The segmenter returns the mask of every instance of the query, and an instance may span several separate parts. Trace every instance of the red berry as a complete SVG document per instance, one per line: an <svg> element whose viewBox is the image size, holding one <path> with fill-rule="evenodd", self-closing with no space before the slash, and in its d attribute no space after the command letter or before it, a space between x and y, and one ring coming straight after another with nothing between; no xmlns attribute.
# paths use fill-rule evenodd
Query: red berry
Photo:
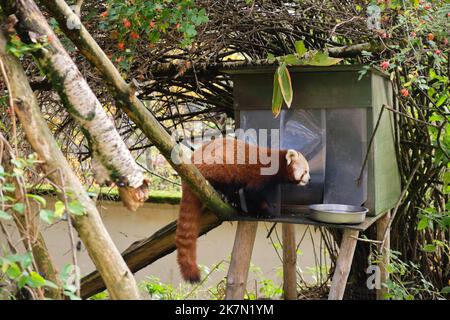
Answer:
<svg viewBox="0 0 450 320"><path fill-rule="evenodd" d="M381 70L386 71L389 67L390 64L389 61L385 61L387 60L383 61L380 64L380 66Z"/></svg>
<svg viewBox="0 0 450 320"><path fill-rule="evenodd" d="M434 51L436 55L440 55L441 54L441 50L437 49Z"/></svg>
<svg viewBox="0 0 450 320"><path fill-rule="evenodd" d="M404 97L408 97L409 95L409 90L405 88L404 88L400 90L401 95Z"/></svg>
<svg viewBox="0 0 450 320"><path fill-rule="evenodd" d="M444 38L443 43L444 45L448 45L449 42L447 38Z"/></svg>
<svg viewBox="0 0 450 320"><path fill-rule="evenodd" d="M423 7L425 10L429 10L431 8L431 4L427 3L429 4L424 5L424 7Z"/></svg>
<svg viewBox="0 0 450 320"><path fill-rule="evenodd" d="M118 45L119 50L122 51L124 50L125 46L123 42L119 42Z"/></svg>
<svg viewBox="0 0 450 320"><path fill-rule="evenodd" d="M434 39L434 34L433 33L429 33L427 36L427 39L431 41L435 40Z"/></svg>
<svg viewBox="0 0 450 320"><path fill-rule="evenodd" d="M127 29L131 27L131 22L126 18L123 19L123 24L126 29L127 27Z"/></svg>
<svg viewBox="0 0 450 320"><path fill-rule="evenodd" d="M149 28L152 28L150 29L154 28L155 24L155 22L154 21L150 21L149 24Z"/></svg>
<svg viewBox="0 0 450 320"><path fill-rule="evenodd" d="M140 37L138 33L134 32L131 32L130 35L131 38L134 39L139 39L139 37Z"/></svg>
<svg viewBox="0 0 450 320"><path fill-rule="evenodd" d="M103 18L106 18L108 15L108 10L104 11L99 15Z"/></svg>
<svg viewBox="0 0 450 320"><path fill-rule="evenodd" d="M416 37L417 33L416 35L416 32L412 31L414 32L411 32L410 36L411 34L411 37Z"/></svg>

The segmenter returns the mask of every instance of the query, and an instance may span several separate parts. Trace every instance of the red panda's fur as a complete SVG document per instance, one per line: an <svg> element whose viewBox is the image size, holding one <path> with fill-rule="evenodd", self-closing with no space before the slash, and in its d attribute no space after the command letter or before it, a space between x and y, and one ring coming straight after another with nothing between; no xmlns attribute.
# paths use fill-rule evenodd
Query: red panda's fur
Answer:
<svg viewBox="0 0 450 320"><path fill-rule="evenodd" d="M277 183L298 183L294 176L294 170L299 163L304 166L305 170L309 170L306 160L301 154L288 165L286 160L287 150L277 150L279 158L279 169L274 175L261 175L261 168L270 166L272 164L262 165L259 161L255 164L250 164L249 154L259 150L264 154L271 155L274 150L270 149L263 149L257 146L248 144L236 139L220 139L214 140L195 151L193 157L201 152L206 155L201 163L194 163L201 173L211 184L215 188L225 194L229 194L242 188L246 191L256 195L268 186ZM199 229L200 217L204 208L200 200L191 190L186 183L182 183L182 195L176 233L177 259L183 279L190 282L200 282L200 273L196 261L196 245ZM231 143L234 148L234 164L227 164L225 143ZM243 164L236 164L238 149L241 153L245 149L245 160ZM210 159L206 157L212 157L220 163L207 163ZM308 175L309 180L309 172L305 171Z"/></svg>

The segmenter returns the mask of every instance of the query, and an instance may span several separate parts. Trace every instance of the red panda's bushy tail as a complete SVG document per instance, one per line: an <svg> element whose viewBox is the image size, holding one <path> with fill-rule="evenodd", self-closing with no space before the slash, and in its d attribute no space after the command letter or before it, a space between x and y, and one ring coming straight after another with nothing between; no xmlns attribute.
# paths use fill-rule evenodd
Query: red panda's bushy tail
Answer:
<svg viewBox="0 0 450 320"><path fill-rule="evenodd" d="M200 282L200 272L196 260L196 244L199 230L200 218L203 208L202 204L196 195L191 191L187 185L183 183L182 190L182 199L181 199L179 216L177 222L176 236L175 239L177 250L177 259L183 279L192 283Z"/></svg>

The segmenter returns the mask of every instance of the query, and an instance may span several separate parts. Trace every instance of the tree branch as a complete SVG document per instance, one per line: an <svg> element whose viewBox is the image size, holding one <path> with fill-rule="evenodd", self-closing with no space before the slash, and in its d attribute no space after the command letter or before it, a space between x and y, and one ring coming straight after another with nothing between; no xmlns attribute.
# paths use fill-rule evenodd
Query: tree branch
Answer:
<svg viewBox="0 0 450 320"><path fill-rule="evenodd" d="M144 179L143 171L138 166L116 129L113 122L108 116L95 95L68 54L36 5L32 0L18 0L17 5L17 16L20 22L19 26L23 38L25 32L30 38L23 41L42 43L43 48L32 53L40 67L47 75L61 98L62 102L66 109L82 128L83 132L87 138L93 153L92 167L94 171L94 176L99 184L109 181L114 182L119 188L121 198L125 206L133 211L144 202L147 196L147 183ZM71 19L66 21L65 26L76 28L76 21L80 22L72 11Z"/></svg>
<svg viewBox="0 0 450 320"><path fill-rule="evenodd" d="M42 166L45 172L49 174L49 178L56 184L61 185L60 177L58 170L64 172L64 184L68 192L85 207L85 215L72 217L76 229L87 249L92 260L104 281L112 298L117 299L140 299L139 292L134 278L118 251L104 226L95 204L89 197L79 180L64 157L40 112L37 100L32 91L22 67L17 59L6 53L6 35L0 29L0 55L5 64L6 74L12 84L9 94L13 97L15 105L15 111L30 144L43 162Z"/></svg>
<svg viewBox="0 0 450 320"><path fill-rule="evenodd" d="M154 144L177 172L206 206L213 212L222 219L228 219L237 213L235 209L221 199L219 195L203 177L199 171L194 165L190 164L179 163L172 158L172 153L176 148L176 144L171 137L140 100L136 96L134 90L123 80L121 75L83 25L78 29L69 29L66 22L74 13L63 0L43 0L42 2L59 23L64 32L78 48L83 55L99 70L107 82L112 86L117 104Z"/></svg>

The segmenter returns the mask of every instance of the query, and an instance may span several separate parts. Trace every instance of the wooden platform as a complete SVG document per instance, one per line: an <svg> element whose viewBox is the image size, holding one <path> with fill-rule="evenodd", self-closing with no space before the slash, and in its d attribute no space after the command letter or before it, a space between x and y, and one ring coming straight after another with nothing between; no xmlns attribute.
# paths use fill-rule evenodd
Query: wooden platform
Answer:
<svg viewBox="0 0 450 320"><path fill-rule="evenodd" d="M288 213L272 218L258 218L246 216L242 216L232 219L238 221L234 245L231 257L230 265L227 276L226 299L243 299L245 292L250 261L258 224L260 222L283 223L283 229L283 286L285 299L296 299L296 261L295 230L288 225L297 224L312 225L343 229L343 234L328 297L331 300L343 300L348 277L351 269L354 253L360 232L365 230L375 223L377 228L377 241L382 244L379 249L383 256L379 265L381 273L380 279L382 283L386 282L388 274L385 269L389 261L387 253L389 249L389 229L390 211L371 217L366 217L365 221L359 224L332 224L315 221L309 218L307 210L303 212L295 209L296 213ZM379 288L377 292L377 299L383 299L385 292L385 288Z"/></svg>
<svg viewBox="0 0 450 320"><path fill-rule="evenodd" d="M234 217L232 221L257 221L262 222L281 223L296 224L313 225L339 229L348 229L360 231L364 231L368 228L379 219L384 215L382 214L376 216L368 217L363 222L359 224L338 224L324 223L313 220L310 217L309 219L307 209L304 213L286 213L276 217L266 218L259 218L248 216L243 215L238 217Z"/></svg>

